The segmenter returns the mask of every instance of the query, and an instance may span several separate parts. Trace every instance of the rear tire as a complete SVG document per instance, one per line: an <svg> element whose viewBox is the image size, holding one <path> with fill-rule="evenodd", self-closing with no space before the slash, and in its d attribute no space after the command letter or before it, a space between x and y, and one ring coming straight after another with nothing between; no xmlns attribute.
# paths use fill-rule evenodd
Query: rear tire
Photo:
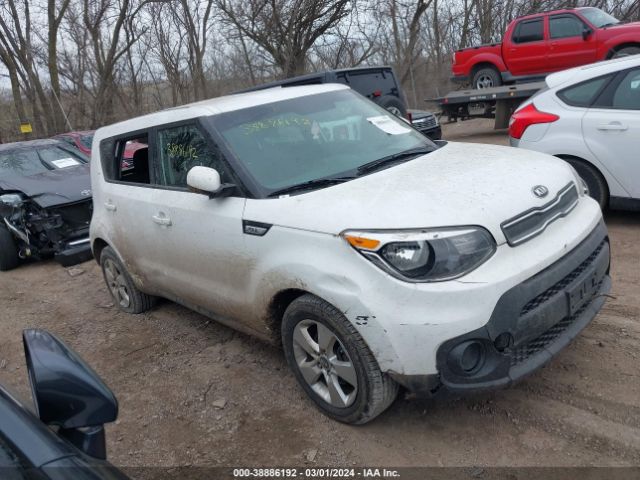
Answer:
<svg viewBox="0 0 640 480"><path fill-rule="evenodd" d="M597 201L603 211L605 210L608 204L609 196L608 187L605 180L597 169L591 165L585 162L573 159L565 159L579 174L586 184L589 190L589 194L593 199Z"/></svg>
<svg viewBox="0 0 640 480"><path fill-rule="evenodd" d="M377 99L376 103L380 106L386 109L395 115L402 118L406 118L406 107L402 101L399 98L392 95L386 95Z"/></svg>
<svg viewBox="0 0 640 480"><path fill-rule="evenodd" d="M157 297L145 294L138 289L122 263L111 247L105 247L102 251L100 257L100 262L107 287L114 301L120 310L132 314L140 314L152 308L157 301Z"/></svg>
<svg viewBox="0 0 640 480"><path fill-rule="evenodd" d="M330 304L315 296L306 294L293 301L285 312L282 324L282 340L286 359L301 387L324 414L343 423L364 424L379 415L393 403L398 393L398 384L381 371L375 358L359 333L340 311Z"/></svg>
<svg viewBox="0 0 640 480"><path fill-rule="evenodd" d="M629 46L631 47L626 47L619 50L614 53L611 58L615 59L616 58L626 57L627 56L640 54L640 47L636 46Z"/></svg>
<svg viewBox="0 0 640 480"><path fill-rule="evenodd" d="M483 89L497 87L502 85L502 79L500 74L495 68L491 67L485 67L478 70L473 76L472 85L474 89Z"/></svg>
<svg viewBox="0 0 640 480"><path fill-rule="evenodd" d="M0 271L6 271L18 268L20 261L18 254L18 249L13 236L10 231L3 226L0 226Z"/></svg>

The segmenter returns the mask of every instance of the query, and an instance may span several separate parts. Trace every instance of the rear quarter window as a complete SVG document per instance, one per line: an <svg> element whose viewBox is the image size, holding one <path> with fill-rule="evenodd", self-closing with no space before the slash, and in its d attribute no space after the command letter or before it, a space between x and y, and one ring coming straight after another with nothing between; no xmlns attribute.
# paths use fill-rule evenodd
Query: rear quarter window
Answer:
<svg viewBox="0 0 640 480"><path fill-rule="evenodd" d="M583 107L587 107L591 106L599 94L610 79L611 75L609 75L593 79L571 86L559 91L557 95L564 103L572 106Z"/></svg>

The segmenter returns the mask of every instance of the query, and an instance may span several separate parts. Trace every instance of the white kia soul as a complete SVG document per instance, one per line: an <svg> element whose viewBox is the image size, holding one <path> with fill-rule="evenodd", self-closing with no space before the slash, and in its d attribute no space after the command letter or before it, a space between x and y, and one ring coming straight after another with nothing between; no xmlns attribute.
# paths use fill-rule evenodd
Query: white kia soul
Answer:
<svg viewBox="0 0 640 480"><path fill-rule="evenodd" d="M94 205L91 233L92 248L115 302L126 312L139 313L152 307L155 297L166 297L230 326L281 344L288 362L302 388L324 413L346 423L365 423L391 405L400 387L428 396L442 390L462 393L507 386L542 366L570 342L594 318L610 288L608 235L597 203L585 195L578 175L567 163L544 154L498 146L446 143L434 144L411 127L345 86L320 85L278 88L213 99L140 117L100 129L95 133L91 168ZM130 169L120 169L127 142L147 144L135 152Z"/></svg>

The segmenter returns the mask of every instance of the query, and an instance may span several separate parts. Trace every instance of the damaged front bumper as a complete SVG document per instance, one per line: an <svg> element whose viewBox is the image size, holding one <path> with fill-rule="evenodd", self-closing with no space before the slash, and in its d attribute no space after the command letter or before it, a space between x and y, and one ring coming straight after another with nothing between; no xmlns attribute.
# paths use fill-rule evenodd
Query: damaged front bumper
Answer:
<svg viewBox="0 0 640 480"><path fill-rule="evenodd" d="M612 284L609 276L610 254L606 228L601 221L593 232L579 245L564 257L544 270L512 288L501 296L488 323L482 327L444 342L436 352L437 375L401 375L390 373L391 377L412 392L428 396L444 391L461 394L506 387L540 369L562 350L591 322L603 305Z"/></svg>
<svg viewBox="0 0 640 480"><path fill-rule="evenodd" d="M89 260L92 256L89 235L89 227L92 211L91 199L43 208L30 198L21 198L15 193L14 201L10 204L5 203L1 212L3 224L12 234L16 240L17 254L21 259L33 258L37 259L46 258L52 256L65 267Z"/></svg>
<svg viewBox="0 0 640 480"><path fill-rule="evenodd" d="M63 266L70 266L90 260L93 256L90 244L90 239L88 235L85 237L68 242L64 248L54 254L54 259Z"/></svg>

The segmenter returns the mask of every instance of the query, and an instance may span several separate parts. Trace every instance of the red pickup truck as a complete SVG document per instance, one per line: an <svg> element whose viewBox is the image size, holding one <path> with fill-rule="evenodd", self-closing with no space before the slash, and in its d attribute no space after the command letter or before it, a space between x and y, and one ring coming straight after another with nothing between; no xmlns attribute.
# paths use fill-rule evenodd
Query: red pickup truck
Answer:
<svg viewBox="0 0 640 480"><path fill-rule="evenodd" d="M620 56L640 54L640 22L622 24L617 19L597 8L584 7L580 8L559 10L521 17L511 22L507 28L502 43L477 46L455 51L452 67L454 81L466 84L470 82L473 88L489 88L508 83L545 76L549 73Z"/></svg>

